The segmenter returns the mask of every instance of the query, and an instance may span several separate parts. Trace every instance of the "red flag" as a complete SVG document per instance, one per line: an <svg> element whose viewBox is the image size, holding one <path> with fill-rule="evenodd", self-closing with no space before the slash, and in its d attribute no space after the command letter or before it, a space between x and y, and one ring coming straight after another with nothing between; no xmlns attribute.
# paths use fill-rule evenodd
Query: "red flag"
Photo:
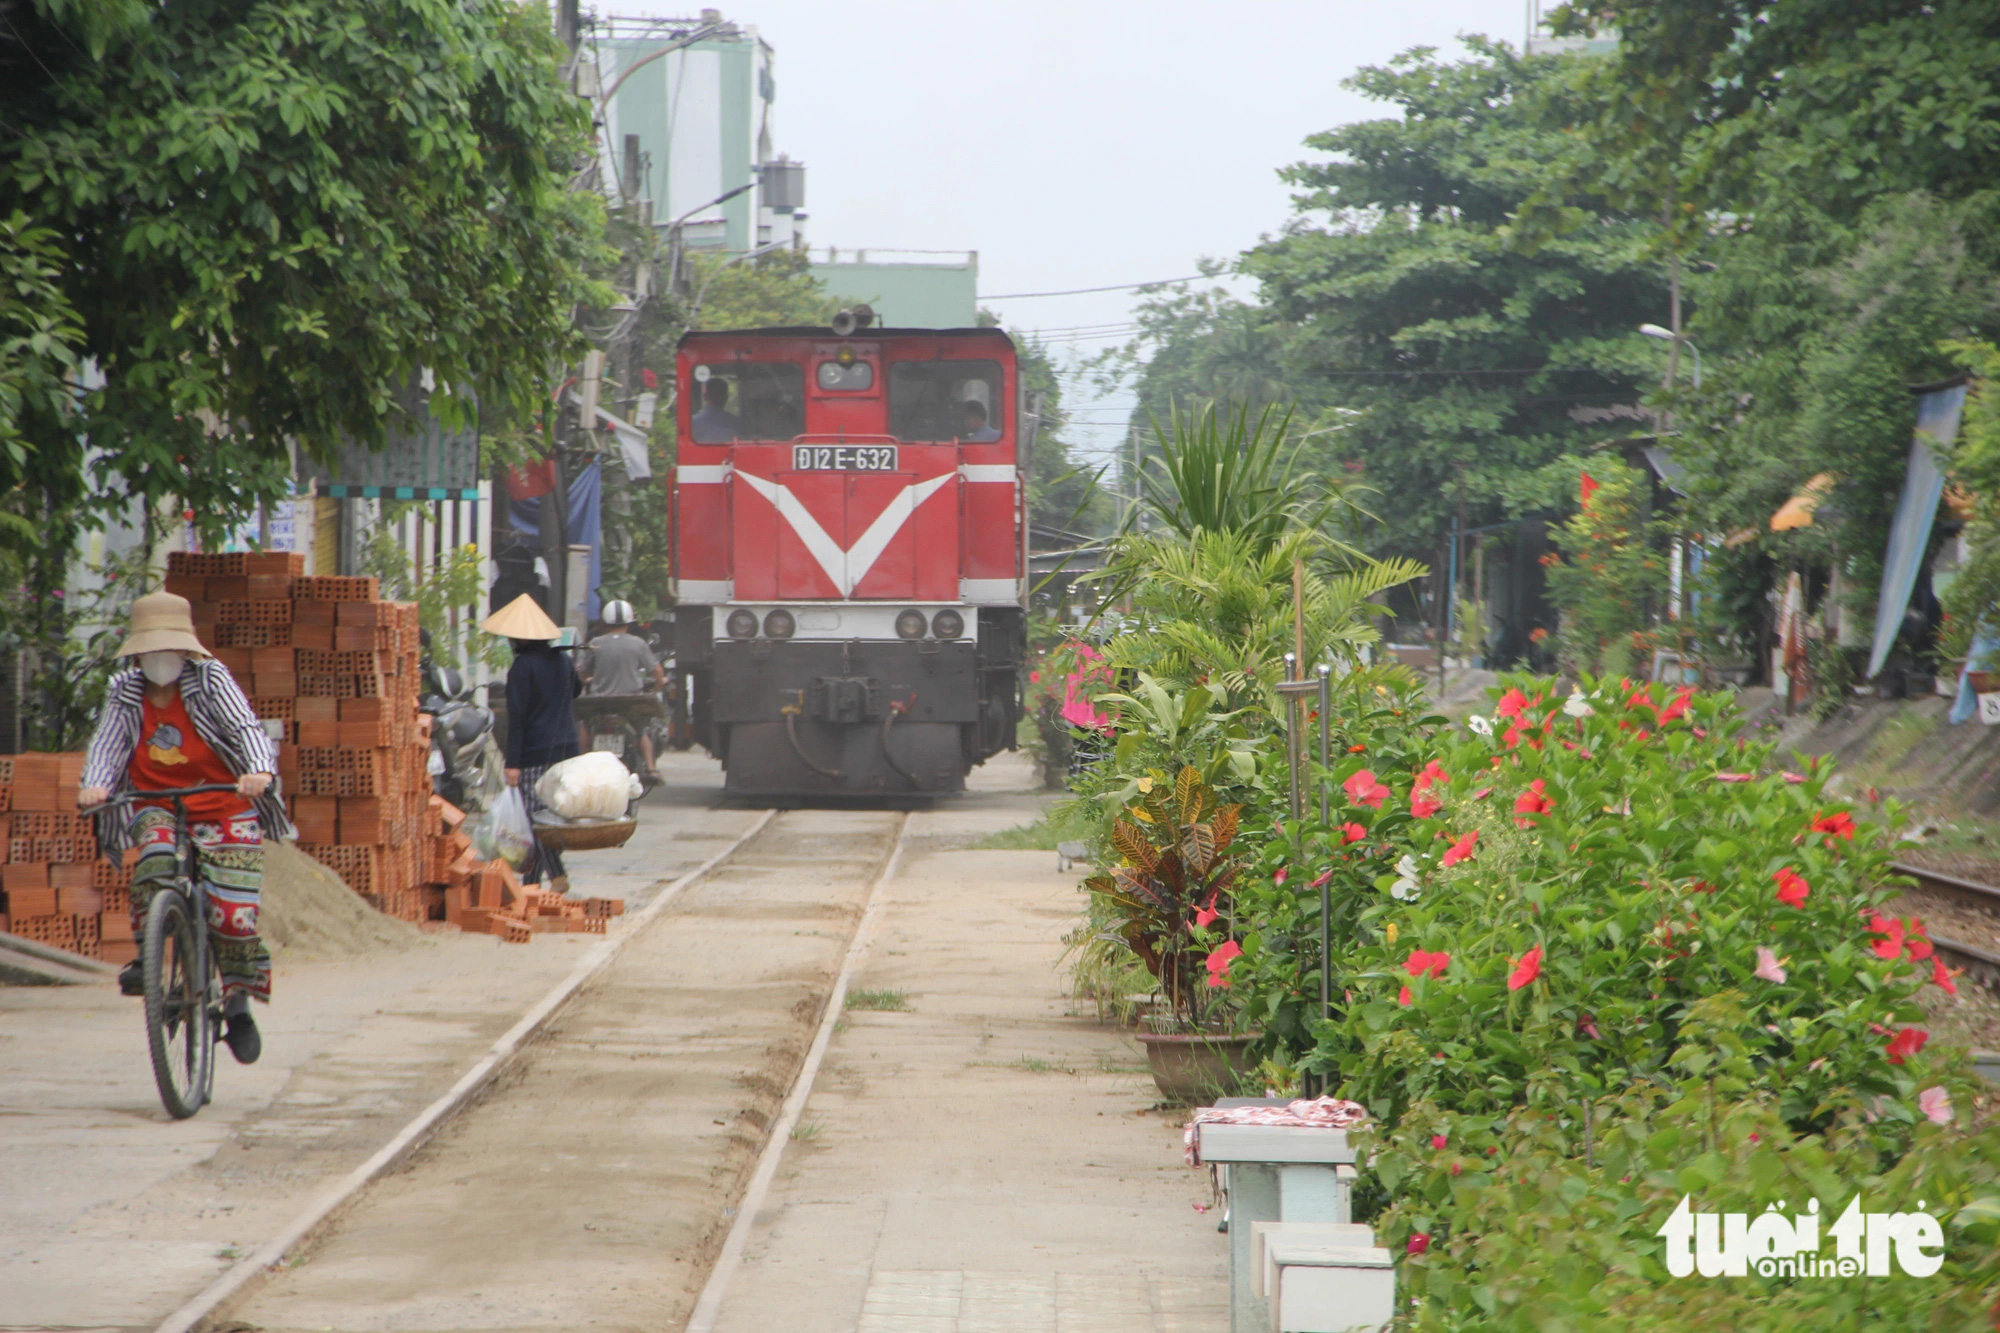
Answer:
<svg viewBox="0 0 2000 1333"><path fill-rule="evenodd" d="M506 488L514 500L521 501L536 498L553 491L555 484L555 461L551 459L538 463L515 467L509 470L505 479Z"/></svg>

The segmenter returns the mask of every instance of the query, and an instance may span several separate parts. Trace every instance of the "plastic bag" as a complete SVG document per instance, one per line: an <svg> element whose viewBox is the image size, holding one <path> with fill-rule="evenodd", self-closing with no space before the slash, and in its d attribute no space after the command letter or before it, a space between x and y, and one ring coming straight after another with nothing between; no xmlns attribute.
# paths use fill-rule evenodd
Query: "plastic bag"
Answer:
<svg viewBox="0 0 2000 1333"><path fill-rule="evenodd" d="M623 817L629 803L643 792L643 783L611 752L589 752L553 765L542 775L535 788L539 804L563 819L615 819Z"/></svg>
<svg viewBox="0 0 2000 1333"><path fill-rule="evenodd" d="M525 865L533 845L533 831L529 822L524 801L518 787L508 786L473 826L471 836L475 853L483 860L499 859L517 869Z"/></svg>

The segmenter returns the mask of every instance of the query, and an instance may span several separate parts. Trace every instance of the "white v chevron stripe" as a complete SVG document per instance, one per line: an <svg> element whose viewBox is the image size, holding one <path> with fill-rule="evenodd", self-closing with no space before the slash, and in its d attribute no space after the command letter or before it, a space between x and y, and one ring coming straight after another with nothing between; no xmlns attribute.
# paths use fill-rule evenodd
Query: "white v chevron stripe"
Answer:
<svg viewBox="0 0 2000 1333"><path fill-rule="evenodd" d="M740 470L734 474L776 507L844 598L850 595L916 508L956 476L952 472L906 487L896 495L851 548L843 550L788 487Z"/></svg>

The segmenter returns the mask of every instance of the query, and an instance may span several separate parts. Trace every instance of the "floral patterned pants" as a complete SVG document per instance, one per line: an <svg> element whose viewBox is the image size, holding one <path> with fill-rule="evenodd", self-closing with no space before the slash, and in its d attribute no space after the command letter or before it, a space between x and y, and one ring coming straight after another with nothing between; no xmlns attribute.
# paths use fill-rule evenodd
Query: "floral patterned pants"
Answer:
<svg viewBox="0 0 2000 1333"><path fill-rule="evenodd" d="M271 989L271 958L258 933L264 855L261 825L254 812L219 821L190 821L189 832L197 848L198 862L208 887L208 924L226 1001L245 996L268 1003ZM143 939L146 914L162 881L171 881L180 871L173 812L155 806L138 809L131 827L140 855L132 876L131 903L135 938Z"/></svg>

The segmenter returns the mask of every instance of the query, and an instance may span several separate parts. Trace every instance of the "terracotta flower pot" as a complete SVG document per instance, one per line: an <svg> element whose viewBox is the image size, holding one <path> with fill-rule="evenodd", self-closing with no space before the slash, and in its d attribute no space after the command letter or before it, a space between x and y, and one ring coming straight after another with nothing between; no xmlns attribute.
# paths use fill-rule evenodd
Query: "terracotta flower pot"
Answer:
<svg viewBox="0 0 2000 1333"><path fill-rule="evenodd" d="M1159 1091L1167 1100L1188 1104L1202 1103L1232 1090L1238 1077L1256 1067L1249 1050L1262 1036L1261 1032L1237 1033L1157 1033L1142 1031L1135 1034L1146 1050L1150 1070Z"/></svg>

